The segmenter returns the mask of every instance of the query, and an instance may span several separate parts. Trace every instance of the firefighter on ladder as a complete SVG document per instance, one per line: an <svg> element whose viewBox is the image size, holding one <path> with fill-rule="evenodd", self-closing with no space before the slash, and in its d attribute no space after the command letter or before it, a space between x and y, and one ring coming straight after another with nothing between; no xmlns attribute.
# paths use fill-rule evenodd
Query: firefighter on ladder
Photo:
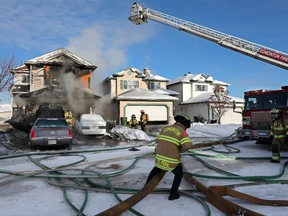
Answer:
<svg viewBox="0 0 288 216"><path fill-rule="evenodd" d="M272 158L270 161L270 162L275 163L280 163L280 153L281 147L288 143L288 124L283 117L282 112L280 109L275 109L273 108L270 113L271 113L272 123L271 127L271 131L270 136L272 140L271 151L272 149Z"/></svg>

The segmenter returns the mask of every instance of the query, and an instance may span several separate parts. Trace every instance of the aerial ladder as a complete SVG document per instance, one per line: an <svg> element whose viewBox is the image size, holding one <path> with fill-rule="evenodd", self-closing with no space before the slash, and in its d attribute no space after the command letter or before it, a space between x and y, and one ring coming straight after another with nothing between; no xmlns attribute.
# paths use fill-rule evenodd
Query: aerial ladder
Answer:
<svg viewBox="0 0 288 216"><path fill-rule="evenodd" d="M257 59L287 70L288 70L288 54L262 45L258 44L236 37L190 22L155 10L149 8L145 8L137 3L133 3L129 19L131 22L137 25L143 24L148 22L148 19L164 24L177 29L211 41L219 44L224 47Z"/></svg>

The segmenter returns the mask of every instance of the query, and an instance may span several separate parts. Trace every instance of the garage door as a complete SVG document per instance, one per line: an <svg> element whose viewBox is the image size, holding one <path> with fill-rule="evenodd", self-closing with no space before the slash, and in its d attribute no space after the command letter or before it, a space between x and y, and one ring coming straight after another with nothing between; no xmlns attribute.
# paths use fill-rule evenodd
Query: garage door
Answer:
<svg viewBox="0 0 288 216"><path fill-rule="evenodd" d="M140 120L140 111L143 110L149 115L149 121L168 121L168 112L167 107L163 105L147 106L132 105L128 105L125 109L125 115L128 119L128 120L130 119L132 114L135 114L138 120L139 118Z"/></svg>

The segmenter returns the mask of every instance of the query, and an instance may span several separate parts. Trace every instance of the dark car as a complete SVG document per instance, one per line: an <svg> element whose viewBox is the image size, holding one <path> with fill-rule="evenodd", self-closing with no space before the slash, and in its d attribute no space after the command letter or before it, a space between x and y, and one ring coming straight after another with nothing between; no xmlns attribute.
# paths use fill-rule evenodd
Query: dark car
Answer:
<svg viewBox="0 0 288 216"><path fill-rule="evenodd" d="M38 118L34 123L31 129L29 136L29 143L30 147L56 146L68 146L72 144L72 132L65 118Z"/></svg>

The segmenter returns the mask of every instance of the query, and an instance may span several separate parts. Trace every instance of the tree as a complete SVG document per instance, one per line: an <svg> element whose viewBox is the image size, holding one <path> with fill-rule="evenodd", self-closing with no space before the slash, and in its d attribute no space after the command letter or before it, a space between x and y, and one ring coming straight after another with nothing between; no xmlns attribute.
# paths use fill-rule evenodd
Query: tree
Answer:
<svg viewBox="0 0 288 216"><path fill-rule="evenodd" d="M223 87L219 85L215 85L213 89L213 92L214 94L210 96L209 101L209 103L212 109L213 115L217 116L218 118L218 124L221 124L221 119L224 114L230 109L231 105L231 99L228 95L229 92Z"/></svg>
<svg viewBox="0 0 288 216"><path fill-rule="evenodd" d="M8 91L13 82L13 76L10 70L15 67L16 62L15 57L15 55L14 54L9 57L0 57L0 92L7 91Z"/></svg>

